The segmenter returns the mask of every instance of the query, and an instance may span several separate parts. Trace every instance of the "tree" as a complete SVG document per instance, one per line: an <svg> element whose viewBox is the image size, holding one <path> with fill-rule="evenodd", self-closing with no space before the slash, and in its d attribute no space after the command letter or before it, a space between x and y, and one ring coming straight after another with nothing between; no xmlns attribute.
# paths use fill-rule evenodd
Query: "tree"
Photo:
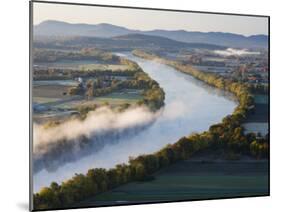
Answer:
<svg viewBox="0 0 281 212"><path fill-rule="evenodd" d="M137 163L135 166L135 176L137 180L143 180L146 176L145 168L144 167L141 163Z"/></svg>
<svg viewBox="0 0 281 212"><path fill-rule="evenodd" d="M88 99L89 99L94 96L94 84L93 80L88 80L86 84L86 93L85 94Z"/></svg>

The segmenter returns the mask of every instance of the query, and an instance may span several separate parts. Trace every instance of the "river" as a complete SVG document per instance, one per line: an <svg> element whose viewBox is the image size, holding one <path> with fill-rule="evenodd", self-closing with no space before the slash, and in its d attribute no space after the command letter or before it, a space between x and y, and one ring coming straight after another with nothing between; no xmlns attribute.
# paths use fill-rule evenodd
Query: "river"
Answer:
<svg viewBox="0 0 281 212"><path fill-rule="evenodd" d="M34 192L38 191L44 186L49 186L51 182L55 181L59 183L74 176L75 173L86 173L88 169L97 167L101 168L109 168L113 167L117 164L128 162L129 156L137 156L141 154L153 153L168 144L174 143L180 138L193 132L200 132L208 130L209 126L219 122L227 115L232 113L237 104L236 102L225 96L222 92L217 89L209 87L190 76L177 71L173 68L163 64L138 58L128 53L122 54L118 54L138 63L141 68L160 84L165 93L165 106L163 112L152 125L135 136L122 139L117 143L106 145L99 151L75 161L61 166L55 171L50 172L45 169L33 175L34 187Z"/></svg>

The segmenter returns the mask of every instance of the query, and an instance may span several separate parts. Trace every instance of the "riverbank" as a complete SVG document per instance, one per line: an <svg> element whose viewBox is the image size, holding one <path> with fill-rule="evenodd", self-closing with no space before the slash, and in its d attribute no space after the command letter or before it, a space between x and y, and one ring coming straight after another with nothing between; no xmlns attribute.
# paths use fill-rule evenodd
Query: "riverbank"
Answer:
<svg viewBox="0 0 281 212"><path fill-rule="evenodd" d="M212 148L216 149L221 148L231 154L247 155L251 155L257 158L268 157L268 136L262 137L254 133L243 133L246 132L242 124L253 113L255 106L255 100L250 88L246 85L240 82L238 82L232 79L225 78L214 73L207 73L199 70L187 64L185 64L179 61L170 60L157 55L150 52L146 52L141 50L135 50L131 53L136 56L144 59L156 61L161 64L165 64L174 68L179 71L189 75L209 85L231 93L235 96L239 103L232 114L224 118L221 123L210 126L209 132L217 134L216 135L215 141L211 142L208 148ZM229 125L236 128L234 129L229 129ZM224 136L227 132L228 136Z"/></svg>

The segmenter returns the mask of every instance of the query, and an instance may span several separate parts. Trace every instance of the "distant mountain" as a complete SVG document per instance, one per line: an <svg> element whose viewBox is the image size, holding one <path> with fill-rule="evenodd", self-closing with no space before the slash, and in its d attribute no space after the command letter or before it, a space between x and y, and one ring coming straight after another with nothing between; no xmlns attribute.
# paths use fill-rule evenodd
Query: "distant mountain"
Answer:
<svg viewBox="0 0 281 212"><path fill-rule="evenodd" d="M65 22L50 20L42 22L34 27L34 36L80 36L95 37L108 38L126 35L131 34L142 34L146 35L159 36L171 39L182 42L191 43L201 43L219 45L231 47L248 48L267 48L268 44L268 35L260 35L246 36L232 33L214 32L199 32L180 30L160 30L144 31L127 29L127 28L104 23L95 25L91 24L73 24Z"/></svg>
<svg viewBox="0 0 281 212"><path fill-rule="evenodd" d="M42 22L34 27L34 35L45 36L83 36L104 37L110 37L122 35L131 33L132 30L126 29L126 28L113 25L104 23L95 25L89 24L72 24L65 22L50 20Z"/></svg>
<svg viewBox="0 0 281 212"><path fill-rule="evenodd" d="M172 39L179 41L193 43L193 42L202 43L207 43L220 45L232 47L247 48L258 48L263 47L261 48L267 47L268 43L268 36L264 35L262 35L246 36L232 33L214 32L196 32L181 30L174 31L162 30L155 30L151 31L148 31L143 33L150 35L154 35L166 37Z"/></svg>
<svg viewBox="0 0 281 212"><path fill-rule="evenodd" d="M49 37L45 37L37 36L34 41L33 45L37 48L65 48L80 49L86 47L92 47L107 50L118 51L123 50L131 50L136 48L140 49L163 50L167 50L171 51L186 48L193 49L191 48L196 48L213 49L211 50L220 49L226 49L226 47L221 46L217 45L200 43L188 43L177 41L167 38L159 36L155 36L140 34L126 34L128 35L114 36L116 37L107 38L95 37L77 36L65 38Z"/></svg>
<svg viewBox="0 0 281 212"><path fill-rule="evenodd" d="M195 48L216 49L223 49L227 48L219 45L218 45L203 43L188 43L174 40L163 36L159 36L142 34L126 34L128 35L117 36L112 38L113 40L122 41L125 43L128 43L133 46L134 45L138 45L141 47L145 46L152 47L173 48Z"/></svg>

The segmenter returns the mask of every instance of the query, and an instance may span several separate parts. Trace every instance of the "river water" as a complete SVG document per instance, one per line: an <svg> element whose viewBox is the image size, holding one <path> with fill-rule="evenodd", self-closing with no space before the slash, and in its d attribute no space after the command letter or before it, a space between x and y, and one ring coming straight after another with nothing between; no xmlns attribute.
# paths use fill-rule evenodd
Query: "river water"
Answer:
<svg viewBox="0 0 281 212"><path fill-rule="evenodd" d="M164 90L165 94L165 106L163 112L152 125L135 136L122 139L117 143L105 145L101 150L90 155L70 163L67 163L61 166L55 171L50 172L45 169L33 175L34 185L34 192L38 191L44 186L49 186L51 182L55 181L59 183L74 176L75 173L86 173L88 169L98 167L109 168L113 167L117 164L128 162L129 156L137 156L141 154L153 153L168 144L174 143L180 138L193 132L200 132L208 130L209 126L219 122L227 115L232 113L237 104L232 100L224 95L221 91L210 87L187 75L179 72L169 66L152 61L144 60L136 57L128 53L124 54L119 53L120 56L124 56L138 63L141 68L152 78L157 81Z"/></svg>

